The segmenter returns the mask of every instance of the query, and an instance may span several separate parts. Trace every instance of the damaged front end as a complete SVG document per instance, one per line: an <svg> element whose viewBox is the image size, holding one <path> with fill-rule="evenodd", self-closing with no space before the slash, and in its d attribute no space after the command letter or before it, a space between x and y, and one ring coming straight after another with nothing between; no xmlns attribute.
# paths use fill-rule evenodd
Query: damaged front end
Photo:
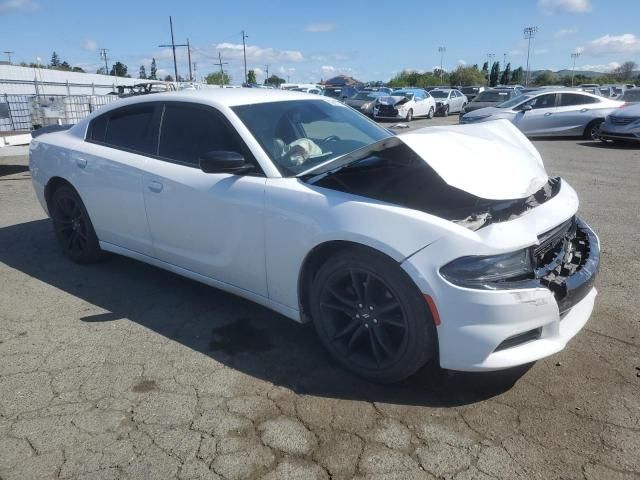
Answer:
<svg viewBox="0 0 640 480"><path fill-rule="evenodd" d="M378 117L389 117L396 118L400 113L401 107L409 101L408 97L402 96L388 96L384 97L378 98L376 105Z"/></svg>
<svg viewBox="0 0 640 480"><path fill-rule="evenodd" d="M373 151L351 164L332 173L309 178L309 182L321 187L353 194L421 211L450 221L474 231L493 223L511 220L544 203L552 198L560 191L561 178L548 178L546 183L532 194L523 198L507 199L489 199L483 198L449 184L426 162L402 141L386 142L392 146Z"/></svg>

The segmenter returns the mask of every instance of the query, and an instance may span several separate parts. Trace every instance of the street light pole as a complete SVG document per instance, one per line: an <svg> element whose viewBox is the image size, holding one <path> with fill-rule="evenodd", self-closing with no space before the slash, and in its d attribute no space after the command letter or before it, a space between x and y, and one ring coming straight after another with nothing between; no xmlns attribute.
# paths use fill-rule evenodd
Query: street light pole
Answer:
<svg viewBox="0 0 640 480"><path fill-rule="evenodd" d="M244 61L244 74L245 84L248 84L247 63L246 62L246 48L245 39L249 37L246 35L244 30L242 30L243 51Z"/></svg>
<svg viewBox="0 0 640 480"><path fill-rule="evenodd" d="M16 52L13 51L4 51L3 53L7 54L8 60L9 65L11 65L11 55Z"/></svg>
<svg viewBox="0 0 640 480"><path fill-rule="evenodd" d="M528 87L529 78L530 74L529 69L530 47L532 38L534 38L538 30L538 26L533 26L529 27L525 27L523 31L525 40L528 40L528 47L527 56L526 69L527 69L525 81L525 87Z"/></svg>
<svg viewBox="0 0 640 480"><path fill-rule="evenodd" d="M491 86L490 83L491 74L492 66L492 62L495 57L495 53L487 53L487 73L488 77L487 78L489 86Z"/></svg>
<svg viewBox="0 0 640 480"><path fill-rule="evenodd" d="M438 53L439 51L441 57L440 66L440 71L441 83L443 83L443 56L446 51L446 47L442 46L441 46L439 47L438 48Z"/></svg>
<svg viewBox="0 0 640 480"><path fill-rule="evenodd" d="M571 84L572 88L574 86L574 82L575 68L576 59L580 57L580 52L574 52L576 53L571 53L571 58L573 59L572 72L572 79Z"/></svg>

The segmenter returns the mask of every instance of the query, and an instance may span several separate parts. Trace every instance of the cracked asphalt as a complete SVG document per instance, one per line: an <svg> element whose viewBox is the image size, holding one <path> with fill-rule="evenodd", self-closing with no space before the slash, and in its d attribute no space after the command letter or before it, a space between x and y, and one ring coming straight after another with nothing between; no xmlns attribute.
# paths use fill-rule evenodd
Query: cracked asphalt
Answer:
<svg viewBox="0 0 640 480"><path fill-rule="evenodd" d="M436 479L570 479L607 480L640 478L640 148L604 148L594 142L573 139L535 141L551 174L564 176L580 193L581 213L600 235L603 249L595 312L584 330L560 354L519 369L489 374L468 374L443 371L431 365L400 385L382 386L367 383L341 370L320 347L312 328L292 322L255 304L138 262L115 256L96 266L78 266L63 258L55 243L52 228L33 195L25 155L0 157L0 480L41 478L82 479ZM450 118L415 125L455 122Z"/></svg>

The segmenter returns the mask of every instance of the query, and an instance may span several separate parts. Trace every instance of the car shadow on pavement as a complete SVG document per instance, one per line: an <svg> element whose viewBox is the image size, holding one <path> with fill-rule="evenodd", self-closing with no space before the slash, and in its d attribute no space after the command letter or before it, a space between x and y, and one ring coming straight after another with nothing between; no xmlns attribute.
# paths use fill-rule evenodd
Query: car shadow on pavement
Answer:
<svg viewBox="0 0 640 480"><path fill-rule="evenodd" d="M30 168L26 165L0 164L0 177L7 176L19 173L27 172Z"/></svg>
<svg viewBox="0 0 640 480"><path fill-rule="evenodd" d="M600 141L586 141L582 142L578 142L576 145L609 150L611 149L620 150L637 150L640 146L640 142L634 143L630 142L622 143L604 143Z"/></svg>
<svg viewBox="0 0 640 480"><path fill-rule="evenodd" d="M252 302L131 259L113 255L101 263L89 266L76 265L63 256L56 243L50 220L38 220L0 228L0 261L14 269L93 305L105 311L79 318L67 318L71 328L81 322L109 322L127 319L239 371L300 393L326 397L401 404L443 407L471 404L507 391L528 370L529 366L501 372L476 374L445 371L431 364L406 381L389 386L373 384L352 375L334 362L320 345L312 326L298 324Z"/></svg>

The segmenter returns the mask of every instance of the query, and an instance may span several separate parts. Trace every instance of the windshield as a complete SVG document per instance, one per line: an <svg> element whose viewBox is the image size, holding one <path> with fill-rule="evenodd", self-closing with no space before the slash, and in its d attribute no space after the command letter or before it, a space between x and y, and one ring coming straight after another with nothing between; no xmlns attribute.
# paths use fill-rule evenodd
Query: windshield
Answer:
<svg viewBox="0 0 640 480"><path fill-rule="evenodd" d="M627 90L622 97L622 101L623 100L627 102L640 102L640 90Z"/></svg>
<svg viewBox="0 0 640 480"><path fill-rule="evenodd" d="M509 91L502 91L492 90L490 91L485 91L480 93L474 100L474 102L504 102L510 98Z"/></svg>
<svg viewBox="0 0 640 480"><path fill-rule="evenodd" d="M391 133L347 106L323 100L296 100L237 106L232 109L253 135L276 166L283 176L294 176L318 165L331 162L341 156L386 138L393 137Z"/></svg>
<svg viewBox="0 0 640 480"><path fill-rule="evenodd" d="M476 93L479 91L479 87L462 87L461 92L465 94L471 94Z"/></svg>
<svg viewBox="0 0 640 480"><path fill-rule="evenodd" d="M366 92L360 92L355 95L351 97L351 99L356 100L372 100L378 97L385 96L387 96L387 94L383 92L374 92L368 91Z"/></svg>
<svg viewBox="0 0 640 480"><path fill-rule="evenodd" d="M341 98L342 90L343 89L325 89L324 94L324 96L326 96L334 98Z"/></svg>
<svg viewBox="0 0 640 480"><path fill-rule="evenodd" d="M435 98L448 98L449 93L446 91L437 90L433 90L429 93Z"/></svg>
<svg viewBox="0 0 640 480"><path fill-rule="evenodd" d="M527 101L533 97L529 95L520 95L497 105L495 106L498 108L511 108Z"/></svg>

